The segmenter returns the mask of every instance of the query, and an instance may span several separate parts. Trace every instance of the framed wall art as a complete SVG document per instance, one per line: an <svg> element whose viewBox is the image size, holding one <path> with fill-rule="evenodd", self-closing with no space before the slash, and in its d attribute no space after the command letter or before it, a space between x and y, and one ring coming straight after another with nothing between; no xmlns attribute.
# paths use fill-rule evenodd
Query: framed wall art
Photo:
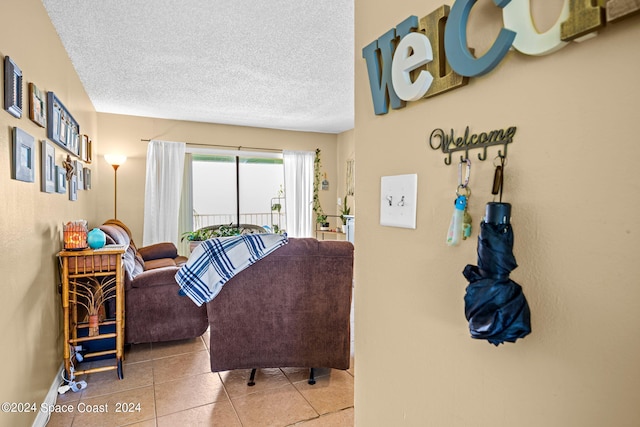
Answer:
<svg viewBox="0 0 640 427"><path fill-rule="evenodd" d="M87 190L91 189L91 169L85 167L83 173L84 171L84 181L85 189Z"/></svg>
<svg viewBox="0 0 640 427"><path fill-rule="evenodd" d="M4 104L5 110L17 118L21 118L22 114L22 108L23 104L22 99L22 71L12 59L7 55L4 60L5 81L4 82Z"/></svg>
<svg viewBox="0 0 640 427"><path fill-rule="evenodd" d="M348 159L346 167L346 194L352 196L355 194L355 176L354 178L355 172L355 159Z"/></svg>
<svg viewBox="0 0 640 427"><path fill-rule="evenodd" d="M85 135L87 138L87 143L86 156L86 160L85 158L86 163L91 163L92 161L92 141L89 137Z"/></svg>
<svg viewBox="0 0 640 427"><path fill-rule="evenodd" d="M77 189L78 191L77 184L77 176L73 175L69 181L69 200L72 201L76 201L77 199Z"/></svg>
<svg viewBox="0 0 640 427"><path fill-rule="evenodd" d="M83 134L79 136L79 156L81 160L86 162L87 160L88 137L88 136Z"/></svg>
<svg viewBox="0 0 640 427"><path fill-rule="evenodd" d="M84 182L84 169L83 164L76 160L74 163L74 172L77 178L77 189L79 190L83 190L85 189Z"/></svg>
<svg viewBox="0 0 640 427"><path fill-rule="evenodd" d="M18 180L28 182L33 182L35 173L34 169L35 155L34 137L28 134L20 128L14 127L13 138L12 178Z"/></svg>
<svg viewBox="0 0 640 427"><path fill-rule="evenodd" d="M78 156L79 138L80 132L79 125L77 122L53 92L47 92L47 135L49 139L72 154Z"/></svg>
<svg viewBox="0 0 640 427"><path fill-rule="evenodd" d="M45 100L46 94L37 88L35 84L29 82L29 118L35 123L42 127L46 127L46 107Z"/></svg>
<svg viewBox="0 0 640 427"><path fill-rule="evenodd" d="M92 157L92 142L88 135L82 134L79 138L79 156L81 160L87 163L91 163Z"/></svg>
<svg viewBox="0 0 640 427"><path fill-rule="evenodd" d="M62 166L56 165L55 168L56 191L56 192L62 194L66 193L66 170Z"/></svg>
<svg viewBox="0 0 640 427"><path fill-rule="evenodd" d="M55 147L46 140L41 140L41 191L47 193L52 193L56 190L55 161Z"/></svg>

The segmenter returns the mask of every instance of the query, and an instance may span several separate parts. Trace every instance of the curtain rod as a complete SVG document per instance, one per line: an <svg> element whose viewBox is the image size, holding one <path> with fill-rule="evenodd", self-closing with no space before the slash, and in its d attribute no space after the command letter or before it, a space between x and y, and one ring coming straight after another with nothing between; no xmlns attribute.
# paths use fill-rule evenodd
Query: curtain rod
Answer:
<svg viewBox="0 0 640 427"><path fill-rule="evenodd" d="M254 147L238 146L228 145L208 144L192 143L188 143L185 145L191 146L214 147L233 148L239 150L256 150L267 151L282 152L282 149L264 148ZM141 139L141 142L150 142L150 139Z"/></svg>

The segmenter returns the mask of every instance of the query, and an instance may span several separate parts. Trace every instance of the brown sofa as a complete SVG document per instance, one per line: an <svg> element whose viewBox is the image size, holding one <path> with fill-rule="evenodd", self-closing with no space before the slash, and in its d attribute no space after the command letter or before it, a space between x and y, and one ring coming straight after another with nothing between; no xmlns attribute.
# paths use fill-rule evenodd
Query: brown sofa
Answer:
<svg viewBox="0 0 640 427"><path fill-rule="evenodd" d="M124 256L125 274L125 343L157 342L193 338L202 335L208 327L206 306L198 307L189 298L178 295L179 286L175 280L175 275L180 266L186 262L187 258L178 255L176 247L171 243L160 243L138 249L131 239L131 231L119 220L109 220L99 227L107 235L107 244L119 244L128 246Z"/></svg>
<svg viewBox="0 0 640 427"><path fill-rule="evenodd" d="M298 367L348 369L350 361L350 321L353 268L353 244L343 241L320 241L310 238L290 238L289 243L242 271L225 284L220 293L206 305L210 330L210 358L212 372L246 368Z"/></svg>

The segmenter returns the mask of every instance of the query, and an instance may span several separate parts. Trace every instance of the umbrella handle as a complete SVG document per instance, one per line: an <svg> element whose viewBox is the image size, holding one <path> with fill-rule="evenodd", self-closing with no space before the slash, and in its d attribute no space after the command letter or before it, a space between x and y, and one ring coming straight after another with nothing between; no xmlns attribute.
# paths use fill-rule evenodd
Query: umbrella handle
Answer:
<svg viewBox="0 0 640 427"><path fill-rule="evenodd" d="M447 245L451 246L455 246L459 244L461 239L462 239L463 233L464 211L467 204L467 197L463 195L457 197L454 203L454 210L447 235Z"/></svg>
<svg viewBox="0 0 640 427"><path fill-rule="evenodd" d="M511 215L511 204L507 203L489 202L485 208L485 216L484 221L491 224L509 224Z"/></svg>

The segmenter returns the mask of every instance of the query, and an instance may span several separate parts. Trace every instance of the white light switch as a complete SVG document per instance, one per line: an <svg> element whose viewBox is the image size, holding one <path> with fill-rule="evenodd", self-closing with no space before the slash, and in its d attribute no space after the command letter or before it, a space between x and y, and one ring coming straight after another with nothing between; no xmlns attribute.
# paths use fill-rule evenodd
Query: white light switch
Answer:
<svg viewBox="0 0 640 427"><path fill-rule="evenodd" d="M417 190L417 174L406 174L408 175L387 176L381 177L380 221L380 225L387 226L416 229Z"/></svg>

